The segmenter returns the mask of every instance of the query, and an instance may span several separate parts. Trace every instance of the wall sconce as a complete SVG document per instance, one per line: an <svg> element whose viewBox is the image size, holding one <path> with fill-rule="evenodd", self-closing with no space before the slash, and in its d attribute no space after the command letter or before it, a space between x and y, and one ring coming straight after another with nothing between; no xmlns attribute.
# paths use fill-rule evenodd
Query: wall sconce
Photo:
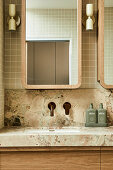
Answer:
<svg viewBox="0 0 113 170"><path fill-rule="evenodd" d="M93 4L87 4L86 7L86 16L83 17L83 21L82 22L87 31L93 30L93 26L95 22L95 17L93 15Z"/></svg>
<svg viewBox="0 0 113 170"><path fill-rule="evenodd" d="M21 21L21 20L19 16L16 16L16 5L14 4L9 4L9 15L7 19L8 25L9 32L10 31L16 31L16 28L20 25Z"/></svg>

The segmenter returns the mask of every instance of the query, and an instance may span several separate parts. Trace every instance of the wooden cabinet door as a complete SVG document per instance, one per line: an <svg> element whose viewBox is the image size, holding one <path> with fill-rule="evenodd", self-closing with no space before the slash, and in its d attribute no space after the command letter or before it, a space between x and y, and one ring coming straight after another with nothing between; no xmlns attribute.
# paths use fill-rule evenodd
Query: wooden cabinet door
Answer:
<svg viewBox="0 0 113 170"><path fill-rule="evenodd" d="M27 45L27 83L30 85L68 85L69 83L69 42L63 41L62 42L58 41L59 42L28 42Z"/></svg>
<svg viewBox="0 0 113 170"><path fill-rule="evenodd" d="M53 152L1 152L0 157L0 170L100 170L100 152L98 151L55 151Z"/></svg>
<svg viewBox="0 0 113 170"><path fill-rule="evenodd" d="M102 149L101 152L101 170L113 170L113 147L112 150L108 149L110 150L106 150Z"/></svg>
<svg viewBox="0 0 113 170"><path fill-rule="evenodd" d="M33 85L54 85L55 83L55 43L53 42L28 42L27 49L27 83Z"/></svg>
<svg viewBox="0 0 113 170"><path fill-rule="evenodd" d="M64 42L56 42L56 85L68 85L69 83L69 42L62 41ZM71 67L70 70L71 72Z"/></svg>

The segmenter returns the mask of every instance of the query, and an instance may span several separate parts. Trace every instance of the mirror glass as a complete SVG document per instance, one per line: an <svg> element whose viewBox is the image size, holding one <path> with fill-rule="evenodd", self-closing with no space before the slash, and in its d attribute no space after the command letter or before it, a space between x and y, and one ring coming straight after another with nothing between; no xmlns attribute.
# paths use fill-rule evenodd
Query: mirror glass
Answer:
<svg viewBox="0 0 113 170"><path fill-rule="evenodd" d="M78 33L77 10L77 0L26 0L26 41L27 45L26 49L27 69L27 84L30 85L76 85L78 82L78 47L77 49L78 42L77 31Z"/></svg>
<svg viewBox="0 0 113 170"><path fill-rule="evenodd" d="M105 84L109 85L113 85L113 0L104 0L104 80Z"/></svg>

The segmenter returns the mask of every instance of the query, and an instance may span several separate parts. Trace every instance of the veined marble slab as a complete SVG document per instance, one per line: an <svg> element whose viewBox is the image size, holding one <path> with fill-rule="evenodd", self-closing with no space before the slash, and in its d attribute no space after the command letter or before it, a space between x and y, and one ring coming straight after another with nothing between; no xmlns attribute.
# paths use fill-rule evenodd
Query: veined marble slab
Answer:
<svg viewBox="0 0 113 170"><path fill-rule="evenodd" d="M0 147L23 147L48 146L113 146L113 127L103 128L95 128L75 127L71 127L69 128L55 129L49 128L51 129L44 128L40 129L28 128L5 128L1 130L0 131Z"/></svg>

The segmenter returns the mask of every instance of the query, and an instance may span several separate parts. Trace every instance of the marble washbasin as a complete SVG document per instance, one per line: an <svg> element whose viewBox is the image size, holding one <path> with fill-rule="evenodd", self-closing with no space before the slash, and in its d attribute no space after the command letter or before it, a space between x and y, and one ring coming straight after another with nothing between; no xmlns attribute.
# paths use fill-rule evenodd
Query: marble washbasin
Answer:
<svg viewBox="0 0 113 170"><path fill-rule="evenodd" d="M14 128L5 128L1 130L0 131L0 147L31 147L54 146L113 146L113 127L101 128L91 128L79 127L75 127L55 128L16 128L12 127Z"/></svg>
<svg viewBox="0 0 113 170"><path fill-rule="evenodd" d="M29 128L25 127L27 128L11 127L13 128L4 128L0 130L0 135L19 135L17 134L26 135L34 135L32 134L37 135L35 134L40 135L75 135L73 134L78 135L104 135L113 134L113 127L104 128L100 127L101 128L97 127L93 128L95 127L90 128L82 127L70 127L54 128L49 128L45 127L41 128Z"/></svg>

